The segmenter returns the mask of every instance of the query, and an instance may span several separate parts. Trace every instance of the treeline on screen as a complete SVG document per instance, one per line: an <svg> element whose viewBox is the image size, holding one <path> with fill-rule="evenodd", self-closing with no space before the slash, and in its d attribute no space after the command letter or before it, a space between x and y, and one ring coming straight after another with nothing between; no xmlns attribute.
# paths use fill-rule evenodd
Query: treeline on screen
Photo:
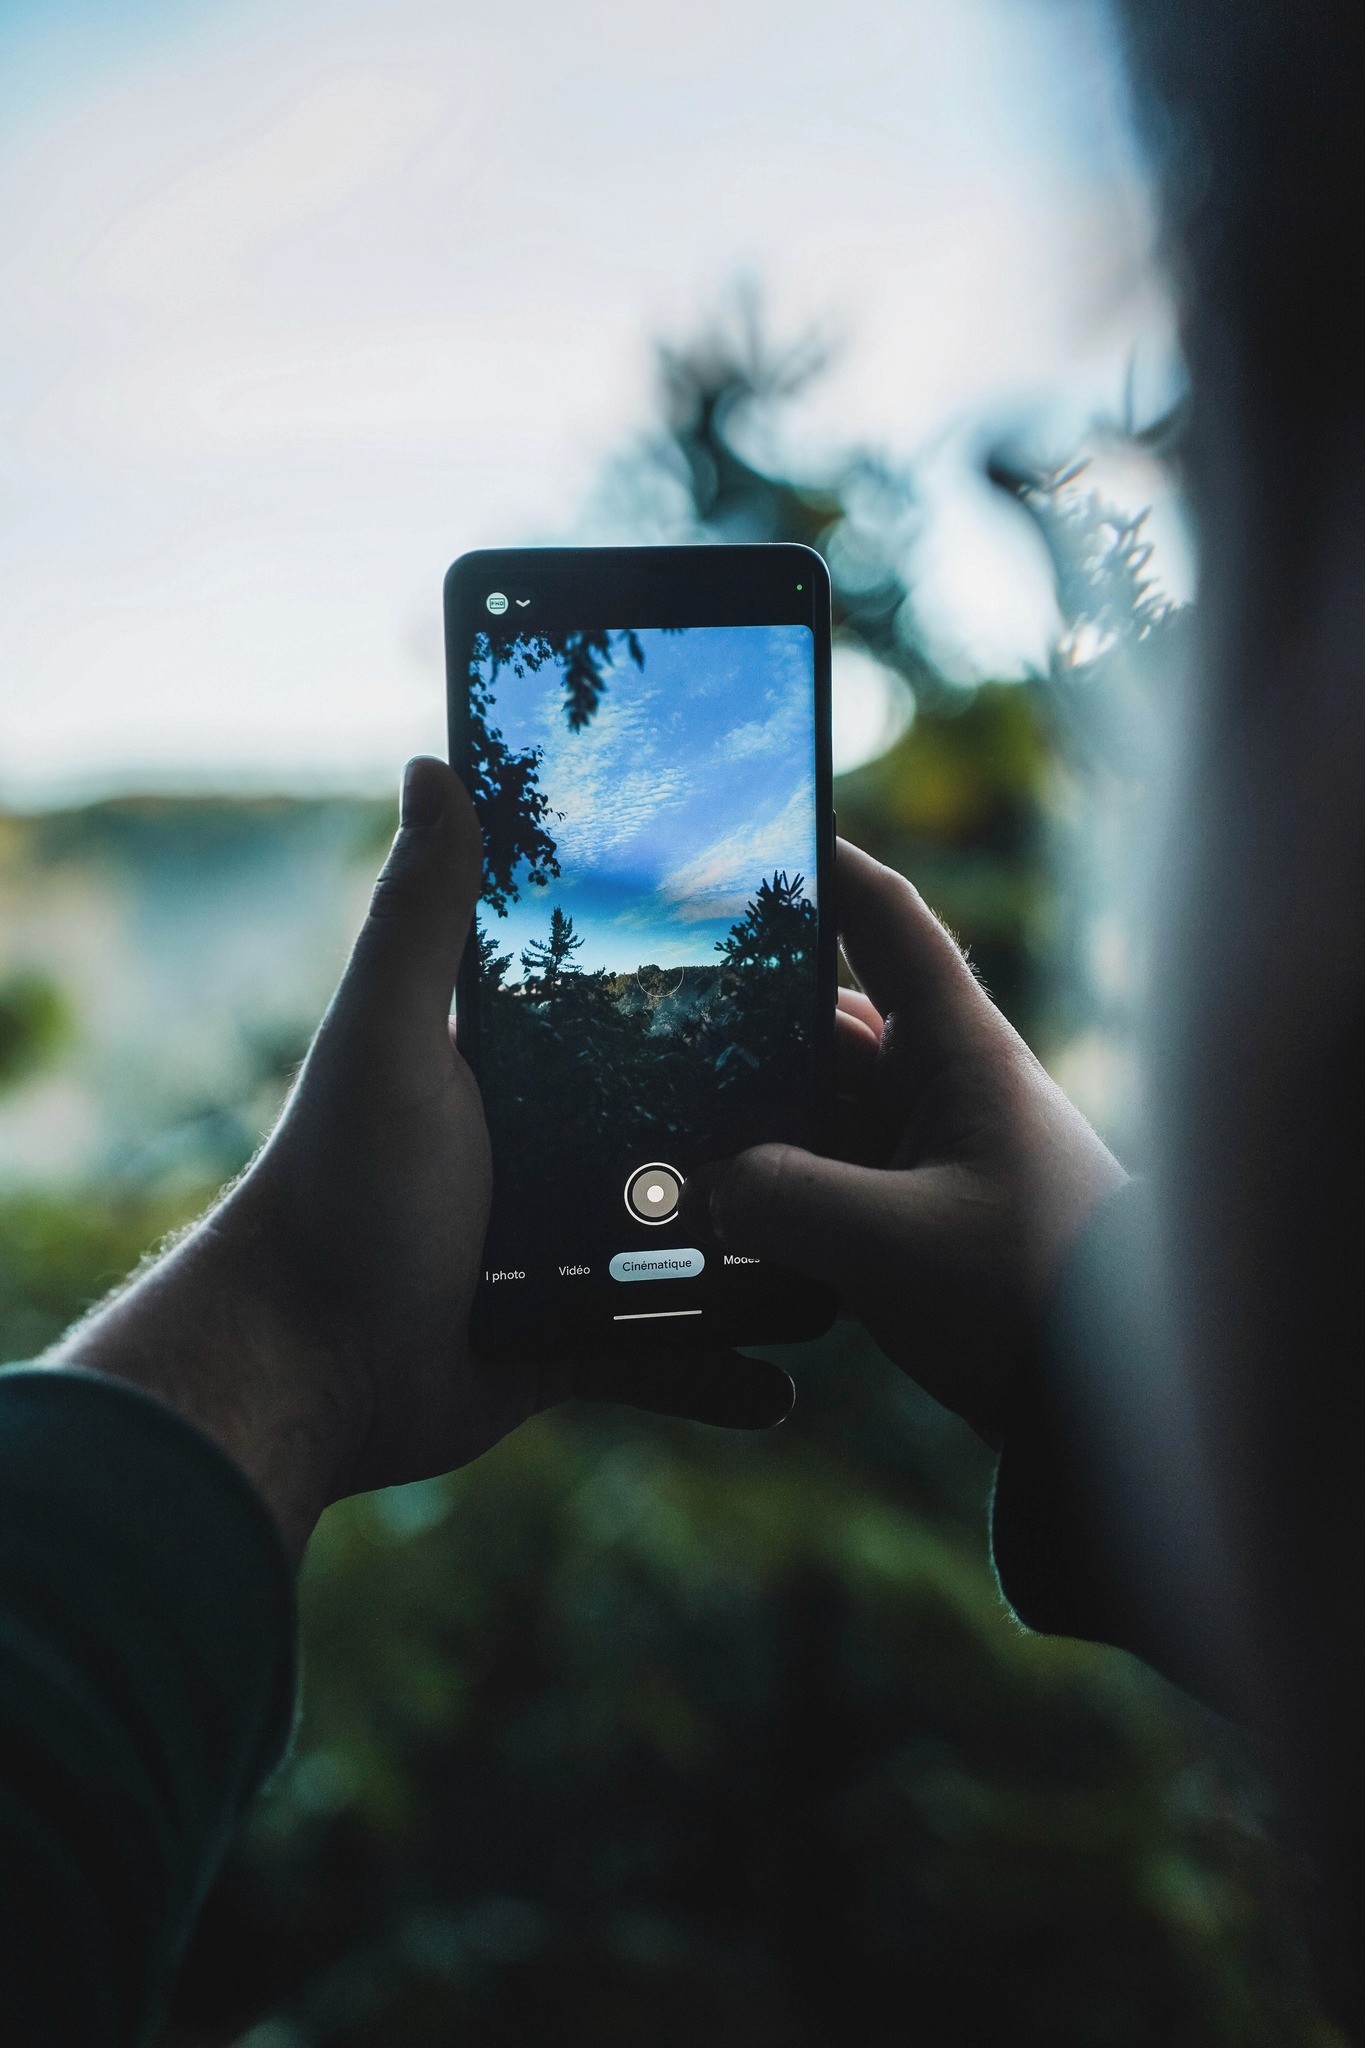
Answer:
<svg viewBox="0 0 1365 2048"><path fill-rule="evenodd" d="M781 1136L802 1137L810 1094L816 959L816 912L801 876L778 871L757 886L743 916L714 948L716 958L679 969L644 963L633 972L584 971L575 962L584 941L559 905L550 914L546 936L515 956L499 951L496 933L479 923L481 1070L496 1152L507 1158L535 1156L543 1173L553 1153L577 1160L606 1148L614 1157L627 1127L636 1146L652 1138L664 1157L671 1139L685 1139L690 1157Z"/></svg>

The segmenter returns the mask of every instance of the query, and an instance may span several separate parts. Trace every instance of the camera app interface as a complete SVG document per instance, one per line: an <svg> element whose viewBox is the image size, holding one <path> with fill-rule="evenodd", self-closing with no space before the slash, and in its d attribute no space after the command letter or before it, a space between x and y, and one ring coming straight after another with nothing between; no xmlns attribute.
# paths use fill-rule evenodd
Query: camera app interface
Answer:
<svg viewBox="0 0 1365 2048"><path fill-rule="evenodd" d="M494 1156L494 1205L483 1282L507 1307L591 1301L617 1321L700 1314L729 1269L756 1263L718 1249L678 1216L684 1181L700 1163L763 1140L813 1141L817 998L814 642L810 627L798 624L532 632L493 619L472 644L468 762L486 840L474 1030Z"/></svg>

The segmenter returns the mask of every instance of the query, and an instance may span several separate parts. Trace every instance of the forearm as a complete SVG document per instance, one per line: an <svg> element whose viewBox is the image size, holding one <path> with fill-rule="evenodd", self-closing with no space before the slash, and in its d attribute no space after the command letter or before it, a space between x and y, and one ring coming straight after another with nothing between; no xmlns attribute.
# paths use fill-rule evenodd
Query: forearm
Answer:
<svg viewBox="0 0 1365 2048"><path fill-rule="evenodd" d="M1207 1703L1234 1714L1245 1705L1235 1598L1214 1519L1211 1493L1174 1335L1166 1315L1155 1223L1147 1190L1132 1182L1104 1206L1075 1250L1044 1318L1016 1392L997 1478L993 1507L993 1552L1002 1589L1019 1619L1039 1632L1073 1635L1127 1649Z"/></svg>
<svg viewBox="0 0 1365 2048"><path fill-rule="evenodd" d="M7 2044L115 2048L144 2040L160 2015L176 1961L238 1817L282 1752L292 1718L294 1622L290 1565L257 1492L203 1433L109 1377L23 1367L0 1374L0 1887L5 1897L5 1970L0 1983L0 2029Z"/></svg>
<svg viewBox="0 0 1365 2048"><path fill-rule="evenodd" d="M236 1464L262 1497L295 1560L300 1556L321 1511L341 1492L368 1419L363 1375L349 1367L344 1341L297 1295L297 1280L279 1271L275 1248L279 1235L264 1201L245 1183L164 1255L153 1261L66 1335L43 1363L95 1372L156 1397L212 1439Z"/></svg>

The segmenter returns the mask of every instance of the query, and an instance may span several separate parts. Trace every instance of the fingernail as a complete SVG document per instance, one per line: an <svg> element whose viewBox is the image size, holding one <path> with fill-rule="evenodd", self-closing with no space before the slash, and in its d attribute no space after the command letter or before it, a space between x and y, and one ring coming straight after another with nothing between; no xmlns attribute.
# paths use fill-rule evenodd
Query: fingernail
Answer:
<svg viewBox="0 0 1365 2048"><path fill-rule="evenodd" d="M407 827L430 825L438 821L445 807L445 779L437 771L439 765L421 756L409 761L405 768L400 801L400 826Z"/></svg>

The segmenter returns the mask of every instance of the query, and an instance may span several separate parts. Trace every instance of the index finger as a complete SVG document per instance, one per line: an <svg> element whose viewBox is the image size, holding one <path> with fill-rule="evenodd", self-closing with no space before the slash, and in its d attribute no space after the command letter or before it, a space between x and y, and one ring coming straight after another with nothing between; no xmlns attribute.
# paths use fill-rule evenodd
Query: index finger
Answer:
<svg viewBox="0 0 1365 2048"><path fill-rule="evenodd" d="M957 942L907 879L841 838L837 843L835 876L837 913L844 952L864 992L883 1017L896 1019L896 1038L903 1044L907 1036L921 1049L957 1041L966 1025L978 1021L989 1002Z"/></svg>

